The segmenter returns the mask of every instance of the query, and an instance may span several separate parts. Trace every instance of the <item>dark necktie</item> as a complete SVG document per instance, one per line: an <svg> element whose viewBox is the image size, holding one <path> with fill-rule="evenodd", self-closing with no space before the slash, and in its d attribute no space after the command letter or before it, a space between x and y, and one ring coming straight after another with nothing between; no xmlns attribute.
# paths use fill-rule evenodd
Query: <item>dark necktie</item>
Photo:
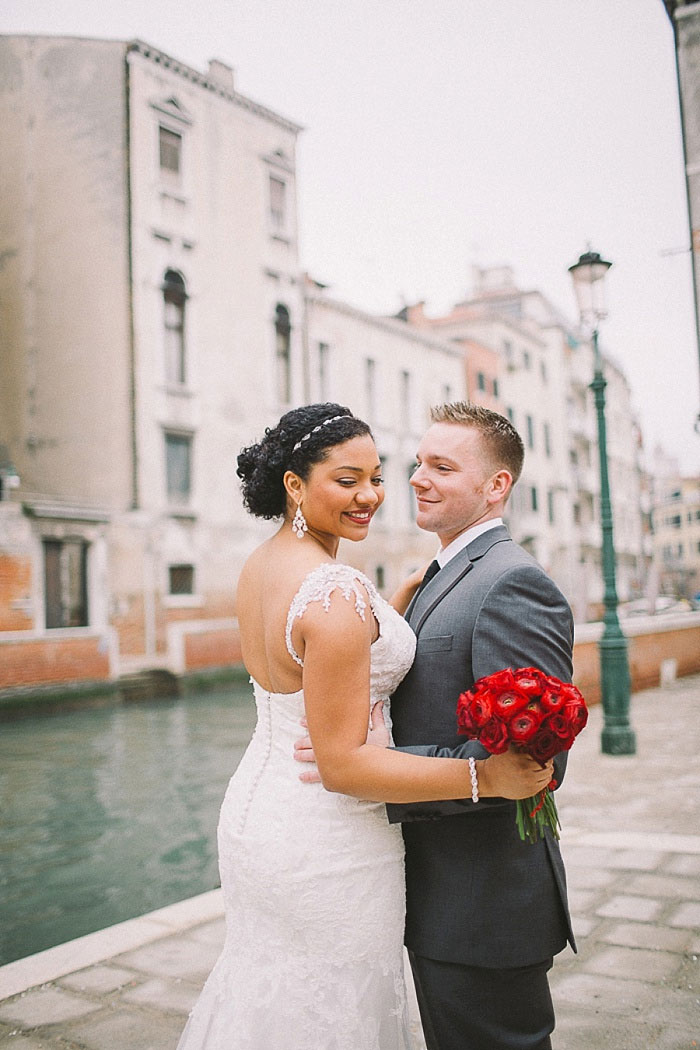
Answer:
<svg viewBox="0 0 700 1050"><path fill-rule="evenodd" d="M419 586L416 592L416 597L420 594L430 580L439 572L441 567L438 561L435 558L429 565Z"/></svg>

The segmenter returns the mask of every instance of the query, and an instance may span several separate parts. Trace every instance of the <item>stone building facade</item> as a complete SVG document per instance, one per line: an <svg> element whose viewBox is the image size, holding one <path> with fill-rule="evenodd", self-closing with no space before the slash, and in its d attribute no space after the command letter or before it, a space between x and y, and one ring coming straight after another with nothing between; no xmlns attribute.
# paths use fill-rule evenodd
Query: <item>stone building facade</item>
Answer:
<svg viewBox="0 0 700 1050"><path fill-rule="evenodd" d="M204 75L142 43L7 36L0 40L4 78L0 101L3 155L0 218L4 264L0 273L0 312L4 349L0 370L0 436L21 486L8 495L23 506L33 579L15 599L32 631L113 630L122 671L130 660L168 663L169 630L180 621L203 617L214 623L232 617L236 574L258 531L241 508L234 463L238 449L288 406L303 400L303 290L298 263L295 156L298 126L236 92L231 69L214 62Z"/></svg>
<svg viewBox="0 0 700 1050"><path fill-rule="evenodd" d="M235 470L237 453L290 407L311 400L334 397L374 420L390 493L371 546L357 556L383 589L391 590L402 572L432 557L435 541L411 531L407 473L430 401L464 395L462 354L437 338L333 302L301 274L298 253L296 158L298 125L237 92L232 69L217 61L202 74L145 43L42 37L2 37L0 41L0 144L4 153L0 177L0 328L3 340L0 382L0 691L29 681L72 680L76 663L56 656L80 644L101 657L84 661L93 681L156 667L176 672L231 663L239 657L234 615L235 583L244 558L272 526L249 518L242 507Z"/></svg>
<svg viewBox="0 0 700 1050"><path fill-rule="evenodd" d="M657 481L651 512L654 564L658 577L658 589L660 594L672 597L700 601L700 477L676 475Z"/></svg>

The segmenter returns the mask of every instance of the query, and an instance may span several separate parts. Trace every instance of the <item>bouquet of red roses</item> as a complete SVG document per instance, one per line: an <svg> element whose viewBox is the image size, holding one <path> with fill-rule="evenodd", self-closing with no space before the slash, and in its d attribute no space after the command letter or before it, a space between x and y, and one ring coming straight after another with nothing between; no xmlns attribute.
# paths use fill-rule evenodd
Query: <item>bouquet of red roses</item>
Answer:
<svg viewBox="0 0 700 1050"><path fill-rule="evenodd" d="M576 736L586 725L588 713L583 696L575 686L565 683L534 668L521 668L516 670L506 669L479 679L470 690L460 695L457 708L458 732L480 742L490 754L505 753L511 745L531 755L543 764L560 752L570 749ZM557 787L553 779L548 787L532 798L517 801L516 819L521 839L536 842L543 836L545 827L549 827L558 840L559 819L551 789Z"/></svg>

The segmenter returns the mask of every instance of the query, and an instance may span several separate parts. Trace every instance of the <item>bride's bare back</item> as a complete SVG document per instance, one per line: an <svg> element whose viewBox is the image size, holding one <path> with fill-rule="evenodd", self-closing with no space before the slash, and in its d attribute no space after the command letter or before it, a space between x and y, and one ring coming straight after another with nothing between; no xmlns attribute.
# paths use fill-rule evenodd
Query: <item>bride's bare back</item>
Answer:
<svg viewBox="0 0 700 1050"><path fill-rule="evenodd" d="M324 557L322 549L299 543L288 528L289 536L278 533L254 551L245 564L240 576L236 597L236 612L238 617L243 659L246 669L261 686L271 692L291 693L302 689L302 669L291 657L286 648L285 635L287 617L291 602L308 573L321 564L334 562L330 557ZM297 637L295 628L293 635L297 651L303 650L303 642Z"/></svg>
<svg viewBox="0 0 700 1050"><path fill-rule="evenodd" d="M246 669L257 682L270 692L289 693L302 689L302 669L291 657L286 646L285 633L288 613L293 599L307 575L321 564L334 564L334 558L320 556L324 552L299 544L291 532L288 538L282 531L263 544L249 557L241 573L236 596L236 612L238 617L243 659ZM292 641L295 649L303 655L304 645L300 625L296 622L292 629ZM379 629L375 619L371 615L367 641L369 645L378 638ZM339 642L335 633L336 621L333 617L328 623L328 644L332 646Z"/></svg>

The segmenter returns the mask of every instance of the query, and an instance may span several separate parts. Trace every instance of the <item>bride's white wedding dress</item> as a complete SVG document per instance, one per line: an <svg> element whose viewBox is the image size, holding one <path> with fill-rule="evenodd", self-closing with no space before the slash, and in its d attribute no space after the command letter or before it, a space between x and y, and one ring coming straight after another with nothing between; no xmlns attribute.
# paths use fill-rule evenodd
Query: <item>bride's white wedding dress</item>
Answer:
<svg viewBox="0 0 700 1050"><path fill-rule="evenodd" d="M293 751L304 712L303 691L290 694L270 693L253 681L258 720L254 736L225 793L218 830L219 861L226 916L225 947L202 992L180 1040L177 1050L410 1050L402 950L405 903L403 845L400 826L388 824L384 805L327 792L322 785L301 783ZM382 599L366 576L348 566L330 563L319 566L306 577L290 606L286 635L288 651L302 665L291 644L292 625L313 601L329 606L332 593L339 590L363 619L367 614L366 593L380 629L371 650L370 703L389 697L414 661L415 638L408 624Z"/></svg>

